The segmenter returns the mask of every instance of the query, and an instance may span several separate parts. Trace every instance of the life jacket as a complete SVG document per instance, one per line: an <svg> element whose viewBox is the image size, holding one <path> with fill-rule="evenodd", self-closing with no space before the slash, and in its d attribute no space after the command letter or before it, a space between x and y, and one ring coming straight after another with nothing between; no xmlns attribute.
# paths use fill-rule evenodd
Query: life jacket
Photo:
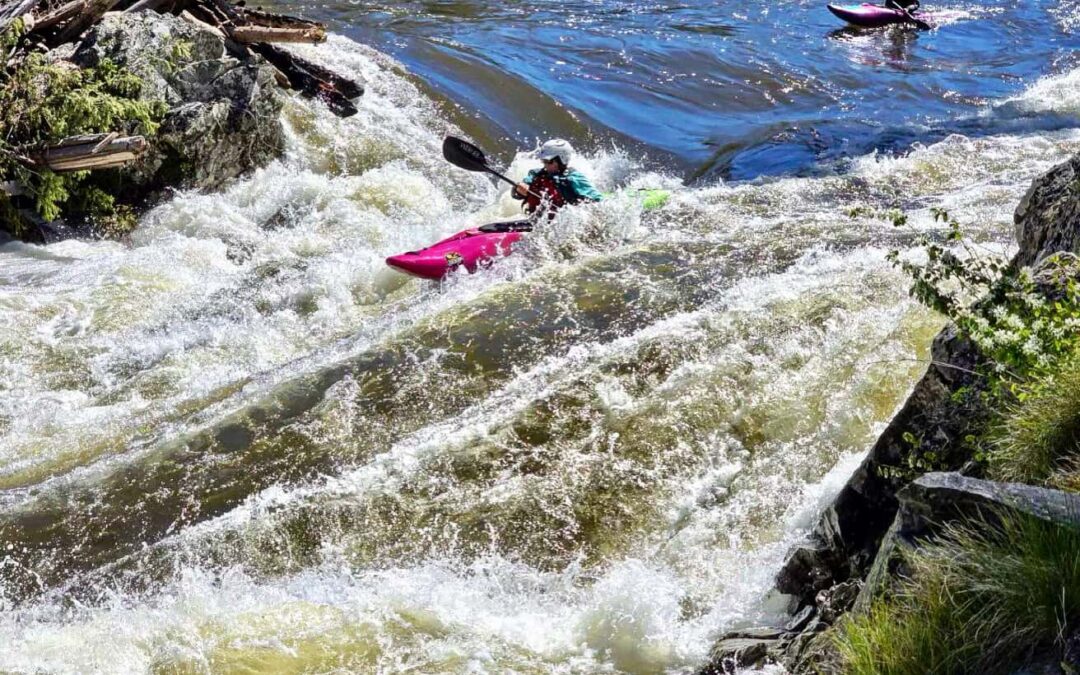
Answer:
<svg viewBox="0 0 1080 675"><path fill-rule="evenodd" d="M554 175L542 169L534 174L532 180L529 184L530 194L526 195L524 207L531 214L542 206L552 214L566 204L577 204L581 199L574 189L573 185L562 175Z"/></svg>

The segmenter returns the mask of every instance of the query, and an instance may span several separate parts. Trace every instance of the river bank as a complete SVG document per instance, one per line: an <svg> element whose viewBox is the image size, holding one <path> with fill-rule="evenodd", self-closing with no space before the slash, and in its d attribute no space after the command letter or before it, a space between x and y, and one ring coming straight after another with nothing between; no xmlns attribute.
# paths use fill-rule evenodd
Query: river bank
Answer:
<svg viewBox="0 0 1080 675"><path fill-rule="evenodd" d="M1080 547L1080 499L1077 495L1075 437L1078 419L1075 397L1076 328L1080 314L1077 258L1080 203L1075 191L1080 155L1036 178L1015 211L1017 250L1011 261L989 264L991 253L955 248L964 257L948 260L951 250L932 243L929 262L916 263L913 289L925 303L956 319L935 338L928 371L815 527L808 543L793 550L777 576L777 589L793 597L791 621L784 626L736 631L720 641L706 673L725 673L768 660L781 661L793 672L1068 672L1077 667L1076 634L1080 610L1074 566ZM951 283L945 272L971 283L984 294ZM955 296L959 304L941 303Z"/></svg>

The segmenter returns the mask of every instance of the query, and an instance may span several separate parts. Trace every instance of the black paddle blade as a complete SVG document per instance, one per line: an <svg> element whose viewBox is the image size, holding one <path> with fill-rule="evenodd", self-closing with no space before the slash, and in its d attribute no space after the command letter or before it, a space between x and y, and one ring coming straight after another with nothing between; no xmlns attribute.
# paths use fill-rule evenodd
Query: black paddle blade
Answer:
<svg viewBox="0 0 1080 675"><path fill-rule="evenodd" d="M477 146L458 138L449 136L444 139L442 150L445 159L459 167L471 171L490 171L484 154Z"/></svg>
<svg viewBox="0 0 1080 675"><path fill-rule="evenodd" d="M906 9L900 8L906 18L918 28L922 30L931 30L931 26L927 23L916 17L911 12Z"/></svg>

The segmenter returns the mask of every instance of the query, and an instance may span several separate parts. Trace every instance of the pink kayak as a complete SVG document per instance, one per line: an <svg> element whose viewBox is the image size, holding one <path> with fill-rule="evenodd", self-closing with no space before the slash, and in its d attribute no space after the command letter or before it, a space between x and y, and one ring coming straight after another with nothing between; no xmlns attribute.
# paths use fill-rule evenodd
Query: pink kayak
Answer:
<svg viewBox="0 0 1080 675"><path fill-rule="evenodd" d="M421 278L439 280L453 270L463 267L470 273L481 267L486 267L497 257L507 255L523 233L532 231L532 223L526 220L494 223L460 232L421 250L408 252L388 257L385 263L398 270Z"/></svg>
<svg viewBox="0 0 1080 675"><path fill-rule="evenodd" d="M864 3L860 5L847 5L841 6L829 4L827 8L837 17L856 26L869 27L879 27L894 24L909 22L909 20L902 11L868 3ZM929 18L926 14L915 12L912 16L925 22Z"/></svg>

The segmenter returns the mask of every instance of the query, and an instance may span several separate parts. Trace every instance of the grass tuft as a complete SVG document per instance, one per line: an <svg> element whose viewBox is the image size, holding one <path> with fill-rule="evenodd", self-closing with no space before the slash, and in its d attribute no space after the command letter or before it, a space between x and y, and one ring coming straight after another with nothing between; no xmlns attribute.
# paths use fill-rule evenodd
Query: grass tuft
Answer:
<svg viewBox="0 0 1080 675"><path fill-rule="evenodd" d="M941 537L910 556L912 573L895 595L876 600L867 614L849 618L838 631L836 645L844 664L843 672L855 675L954 675L1013 672L1033 652L1050 649L1080 625L1080 529L1027 517L1005 516L997 527L978 521L948 528Z"/></svg>
<svg viewBox="0 0 1080 675"><path fill-rule="evenodd" d="M1077 482L1076 472L1080 455L1080 356L1075 355L1061 363L1057 371L1029 384L1021 394L1020 400L1006 414L992 441L992 446L988 457L991 476L999 480L1036 484L1051 483L1065 487Z"/></svg>

